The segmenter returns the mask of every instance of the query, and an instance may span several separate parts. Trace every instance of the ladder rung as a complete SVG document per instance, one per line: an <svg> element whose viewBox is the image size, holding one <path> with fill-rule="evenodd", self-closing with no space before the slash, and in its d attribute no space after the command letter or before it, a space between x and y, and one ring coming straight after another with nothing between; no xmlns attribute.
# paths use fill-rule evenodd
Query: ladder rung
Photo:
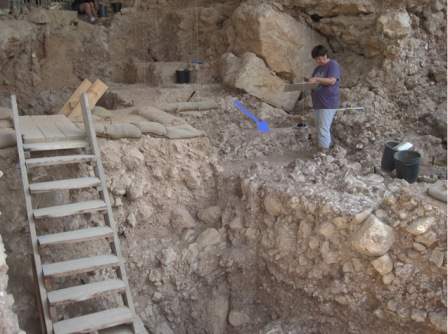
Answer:
<svg viewBox="0 0 448 334"><path fill-rule="evenodd" d="M67 155L65 156L57 156L51 157L35 158L27 159L25 162L27 167L30 168L34 167L51 166L80 163L85 162L95 161L96 160L94 155Z"/></svg>
<svg viewBox="0 0 448 334"><path fill-rule="evenodd" d="M87 141L83 140L71 140L71 141L49 142L39 143L35 143L23 144L23 149L29 151L41 151L58 150L71 149L84 148L88 146L89 145Z"/></svg>
<svg viewBox="0 0 448 334"><path fill-rule="evenodd" d="M35 218L56 218L68 216L78 214L90 212L103 211L106 209L106 203L101 200L93 200L84 202L72 203L63 205L37 209L33 211Z"/></svg>
<svg viewBox="0 0 448 334"><path fill-rule="evenodd" d="M53 191L62 190L79 189L92 187L97 186L101 183L100 179L96 177L80 177L82 178L77 178L60 180L44 182L34 183L30 184L29 187L31 193L39 193Z"/></svg>
<svg viewBox="0 0 448 334"><path fill-rule="evenodd" d="M124 324L133 322L133 314L127 307L121 307L99 312L85 315L79 317L61 321L54 323L54 334L87 333Z"/></svg>
<svg viewBox="0 0 448 334"><path fill-rule="evenodd" d="M99 295L109 292L121 292L125 290L125 284L123 281L114 279L116 280L109 280L81 285L48 292L48 300L51 305L60 305L70 303L81 302L90 299L94 298Z"/></svg>
<svg viewBox="0 0 448 334"><path fill-rule="evenodd" d="M58 277L87 272L94 271L106 267L115 266L119 265L121 261L119 257L111 255L100 255L102 256L97 256L78 259L42 265L42 269L44 277Z"/></svg>
<svg viewBox="0 0 448 334"><path fill-rule="evenodd" d="M48 246L62 244L81 242L100 239L114 236L113 235L113 230L109 227L94 227L92 228L83 229L67 232L57 233L38 236L37 239L40 246Z"/></svg>

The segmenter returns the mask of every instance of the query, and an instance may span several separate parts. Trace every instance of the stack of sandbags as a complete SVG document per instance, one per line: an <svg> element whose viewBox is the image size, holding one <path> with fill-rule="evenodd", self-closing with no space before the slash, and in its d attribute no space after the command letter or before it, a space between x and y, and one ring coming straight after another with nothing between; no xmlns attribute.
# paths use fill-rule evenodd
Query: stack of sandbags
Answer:
<svg viewBox="0 0 448 334"><path fill-rule="evenodd" d="M0 107L0 149L3 148L10 147L16 145L16 136L15 131L13 127L12 114L12 110L4 107Z"/></svg>

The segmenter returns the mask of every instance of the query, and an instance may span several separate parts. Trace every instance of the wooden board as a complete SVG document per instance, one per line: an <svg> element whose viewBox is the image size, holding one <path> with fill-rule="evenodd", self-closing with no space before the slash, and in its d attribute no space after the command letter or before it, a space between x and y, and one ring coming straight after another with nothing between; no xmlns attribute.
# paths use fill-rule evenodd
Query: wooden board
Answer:
<svg viewBox="0 0 448 334"><path fill-rule="evenodd" d="M108 86L100 80L98 78L90 87L87 91L88 100L90 108L92 109L107 90ZM69 114L69 118L78 120L82 118L82 110L81 105L79 102L72 110Z"/></svg>
<svg viewBox="0 0 448 334"><path fill-rule="evenodd" d="M62 244L74 243L100 239L107 238L113 236L113 230L109 227L91 227L93 228L82 229L73 231L57 233L50 234L38 236L37 238L40 246L46 246Z"/></svg>
<svg viewBox="0 0 448 334"><path fill-rule="evenodd" d="M123 281L114 279L116 280L109 280L91 283L83 285L52 291L48 293L48 299L50 304L53 305L57 304L60 305L64 304L69 303L79 302L94 298L99 295L109 292L117 292L125 290L125 285Z"/></svg>
<svg viewBox="0 0 448 334"><path fill-rule="evenodd" d="M306 82L301 82L303 83L297 83L285 85L284 92L289 92L298 91L309 90L313 88L317 87L317 84L314 84Z"/></svg>
<svg viewBox="0 0 448 334"><path fill-rule="evenodd" d="M69 164L73 164L87 162L95 161L95 155L67 155L65 156L59 156L39 158L34 158L26 159L25 161L27 168L47 166L52 166Z"/></svg>
<svg viewBox="0 0 448 334"><path fill-rule="evenodd" d="M74 125L73 122L63 115L44 115L40 116L19 116L19 122L24 139L24 144L44 142L50 142L81 139L85 138L85 132Z"/></svg>
<svg viewBox="0 0 448 334"><path fill-rule="evenodd" d="M102 211L106 209L106 205L104 201L98 200L89 201L73 203L63 205L37 209L33 211L35 218L59 218L77 214L80 214L89 212Z"/></svg>
<svg viewBox="0 0 448 334"><path fill-rule="evenodd" d="M121 308L112 309L91 314L71 319L61 321L54 323L54 334L88 333L102 329L112 327L123 324L132 322L133 318L133 314L128 308L120 307Z"/></svg>
<svg viewBox="0 0 448 334"><path fill-rule="evenodd" d="M92 187L96 186L100 184L99 178L95 177L82 177L80 178L66 179L53 181L33 183L29 185L31 193L36 194L34 193L39 193L53 191L64 190L79 189Z"/></svg>
<svg viewBox="0 0 448 334"><path fill-rule="evenodd" d="M60 112L60 113L65 115L69 115L73 109L79 102L82 93L86 92L92 84L88 79L85 79L75 91L69 99L64 105Z"/></svg>
<svg viewBox="0 0 448 334"><path fill-rule="evenodd" d="M60 262L48 264L43 264L42 267L43 273L45 277L59 277L81 273L93 271L106 267L110 267L119 265L121 261L119 257L111 255L102 255L100 256L95 256Z"/></svg>
<svg viewBox="0 0 448 334"><path fill-rule="evenodd" d="M23 146L24 150L29 151L45 151L60 150L71 149L84 148L89 146L88 142L84 140L73 140L71 141L64 141L45 143L34 143L24 144Z"/></svg>

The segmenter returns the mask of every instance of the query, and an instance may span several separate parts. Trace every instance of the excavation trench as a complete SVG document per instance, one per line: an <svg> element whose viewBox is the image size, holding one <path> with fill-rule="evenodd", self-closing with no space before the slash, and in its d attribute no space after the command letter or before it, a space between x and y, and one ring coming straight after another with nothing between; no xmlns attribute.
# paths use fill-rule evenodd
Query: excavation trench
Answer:
<svg viewBox="0 0 448 334"><path fill-rule="evenodd" d="M406 192L388 193L373 180L364 180L366 196L358 195L362 185L356 184L357 195L304 181L293 186L278 181L283 175L268 165L248 169L248 173L236 174L236 168L223 168L213 155L208 138L179 141L144 137L138 141L101 141L101 148L118 229L127 265L131 289L138 314L151 333L256 333L377 332L412 333L432 332L429 322L417 325L407 320L420 307L428 313L436 311L442 306L443 290L440 296L427 288L442 286L443 274L434 264L428 264L419 256L410 257L408 248L412 238L405 234L397 236L389 253L394 265L391 287L370 263L374 257L361 254L352 247L353 235L364 224L370 211L390 225L407 208L412 207L411 214L401 223L405 226L418 216L428 215L441 222L444 210ZM8 189L0 199L3 209L1 232L8 257L9 292L15 297L15 308L21 327L29 333L39 333L39 323L34 300L35 287L32 281L30 243L15 150L2 150L1 168L7 177L0 179L2 189ZM108 248L106 243L87 247L57 248L43 253L48 261L99 253ZM60 316L87 312L112 302L108 297L61 310ZM86 191L49 197L39 196L39 204L89 199L92 194ZM74 172L89 172L74 168L52 172L40 168L34 175L36 181L63 177ZM102 225L99 217L89 215L57 223L77 227ZM312 164L298 160L292 163L285 161L281 169L298 178ZM62 231L54 222L44 222L41 227L46 232ZM93 281L109 273L104 271L94 275L83 275L82 282ZM396 289L415 292L402 295L397 301ZM69 283L81 283L63 280L54 282L54 287ZM250 177L250 174L271 175L271 179ZM436 236L443 235L440 226L434 229ZM320 168L332 168L324 160Z"/></svg>

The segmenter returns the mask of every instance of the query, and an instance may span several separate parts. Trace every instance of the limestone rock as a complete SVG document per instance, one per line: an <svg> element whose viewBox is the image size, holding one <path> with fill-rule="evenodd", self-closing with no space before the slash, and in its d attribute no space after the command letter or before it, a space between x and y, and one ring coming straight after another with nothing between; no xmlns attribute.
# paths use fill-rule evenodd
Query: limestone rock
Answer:
<svg viewBox="0 0 448 334"><path fill-rule="evenodd" d="M306 25L298 21L289 15L280 11L269 3L255 3L246 2L239 6L232 15L227 33L231 51L237 54L242 54L246 52L250 52L255 54L260 58L264 59L268 67L276 73L284 74L291 78L296 77L300 78L311 73L314 67L314 64L309 54L312 47L316 44L316 40L323 43L323 39Z"/></svg>
<svg viewBox="0 0 448 334"><path fill-rule="evenodd" d="M171 223L173 227L174 228L179 231L180 231L186 228L188 228L186 229L193 228L197 225L194 219L189 212L185 207L175 207L171 213Z"/></svg>
<svg viewBox="0 0 448 334"><path fill-rule="evenodd" d="M208 228L199 235L196 241L198 245L198 248L201 249L218 244L221 240L221 237L219 233L216 229L212 228Z"/></svg>
<svg viewBox="0 0 448 334"><path fill-rule="evenodd" d="M444 260L446 251L440 248L435 248L432 252L429 260L433 263L438 267L441 268L443 265Z"/></svg>
<svg viewBox="0 0 448 334"><path fill-rule="evenodd" d="M400 39L406 37L411 31L411 20L409 14L405 11L400 12L392 12L382 15L378 19L378 25L381 32L386 36L393 39Z"/></svg>
<svg viewBox="0 0 448 334"><path fill-rule="evenodd" d="M144 161L144 155L136 148L132 148L128 150L127 150L126 154L123 155L123 161L128 170L133 170L138 168L138 167L143 165Z"/></svg>
<svg viewBox="0 0 448 334"><path fill-rule="evenodd" d="M442 310L437 312L432 312L429 314L429 318L432 325L438 330L443 332L447 332L447 319L446 310Z"/></svg>
<svg viewBox="0 0 448 334"><path fill-rule="evenodd" d="M241 89L254 96L276 107L282 108L288 111L292 110L297 100L299 92L283 92L286 83L268 69L264 61L253 53L246 52L240 58L228 53L223 55L221 59L221 70L223 81L228 86Z"/></svg>
<svg viewBox="0 0 448 334"><path fill-rule="evenodd" d="M229 315L228 319L230 324L235 327L239 327L251 321L250 320L249 316L242 312L232 310Z"/></svg>
<svg viewBox="0 0 448 334"><path fill-rule="evenodd" d="M433 185L428 188L428 194L432 197L442 202L447 202L447 186L445 181L440 181ZM445 124L447 123L444 120Z"/></svg>
<svg viewBox="0 0 448 334"><path fill-rule="evenodd" d="M267 212L272 216L277 216L283 213L283 206L279 199L272 195L268 195L265 197L264 202L264 206Z"/></svg>
<svg viewBox="0 0 448 334"><path fill-rule="evenodd" d="M393 229L379 220L375 216L371 215L369 217L356 232L352 235L352 247L359 252L371 256L382 256L390 249L395 239Z"/></svg>
<svg viewBox="0 0 448 334"><path fill-rule="evenodd" d="M415 240L419 243L423 244L428 247L432 246L437 240L437 234L431 230L421 235L418 235Z"/></svg>
<svg viewBox="0 0 448 334"><path fill-rule="evenodd" d="M420 235L426 233L431 226L435 223L435 218L433 217L425 217L417 220L410 224L406 229L408 232L414 235Z"/></svg>
<svg viewBox="0 0 448 334"><path fill-rule="evenodd" d="M393 270L393 263L389 255L387 254L386 254L370 262L373 266L381 275L385 275L389 273Z"/></svg>
<svg viewBox="0 0 448 334"><path fill-rule="evenodd" d="M213 225L219 224L220 220L222 214L221 209L219 206L214 206L207 208L204 210L198 212L198 218L203 222L206 224Z"/></svg>

